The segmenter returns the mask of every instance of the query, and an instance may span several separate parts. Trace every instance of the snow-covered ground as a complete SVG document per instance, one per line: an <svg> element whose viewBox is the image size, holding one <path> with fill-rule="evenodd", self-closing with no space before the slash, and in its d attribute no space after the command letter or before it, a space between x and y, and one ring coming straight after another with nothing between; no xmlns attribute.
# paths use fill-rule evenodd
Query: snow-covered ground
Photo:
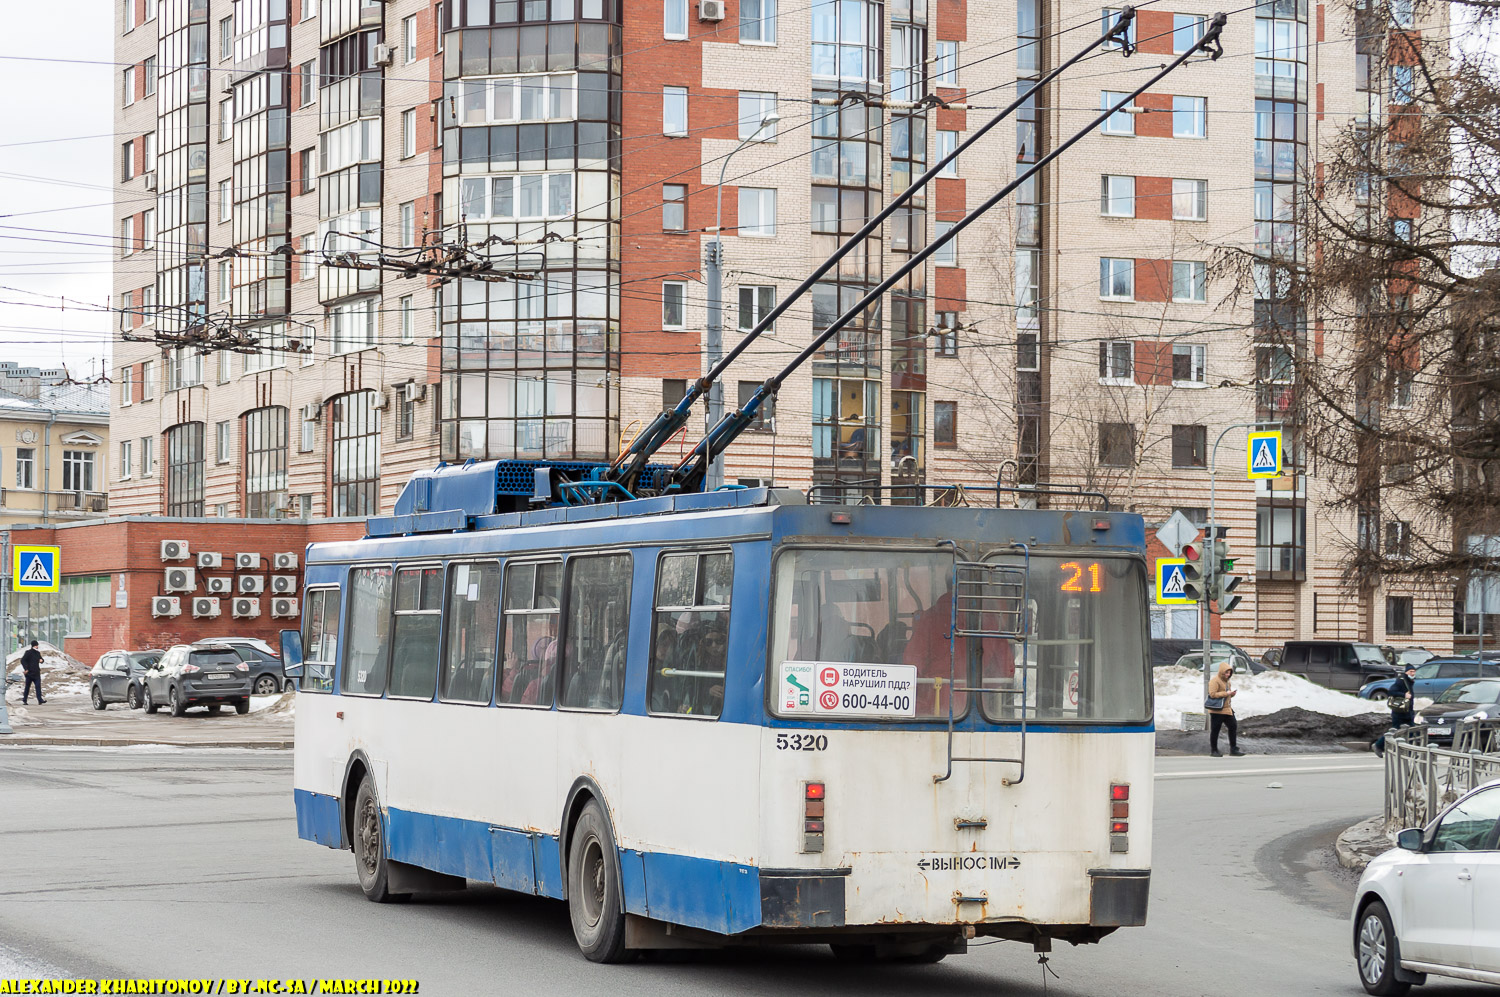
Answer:
<svg viewBox="0 0 1500 997"><path fill-rule="evenodd" d="M1299 676L1269 669L1258 675L1235 675L1230 686L1239 691L1232 701L1237 717L1262 716L1293 706L1332 716L1354 716L1367 713L1388 713L1384 704L1361 699L1353 695L1324 688ZM1160 729L1182 729L1182 712L1203 712L1204 692L1202 672L1174 665L1154 668L1156 725Z"/></svg>

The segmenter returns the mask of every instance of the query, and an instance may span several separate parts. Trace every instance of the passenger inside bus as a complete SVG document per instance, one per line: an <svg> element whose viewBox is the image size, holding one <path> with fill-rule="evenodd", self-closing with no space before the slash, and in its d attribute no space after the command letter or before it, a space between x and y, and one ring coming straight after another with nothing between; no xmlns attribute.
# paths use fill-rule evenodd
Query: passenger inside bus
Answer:
<svg viewBox="0 0 1500 997"><path fill-rule="evenodd" d="M951 685L966 686L974 641L978 641L983 677L1010 679L1014 674L1014 657L1009 640L994 638L959 638L959 643L950 650L949 636L953 622L953 595L950 583L948 590L929 607L915 615L910 639L905 643L901 659L903 663L916 666L918 676L917 715L947 715L949 704L946 693ZM960 692L953 702L954 713L962 712L967 697Z"/></svg>

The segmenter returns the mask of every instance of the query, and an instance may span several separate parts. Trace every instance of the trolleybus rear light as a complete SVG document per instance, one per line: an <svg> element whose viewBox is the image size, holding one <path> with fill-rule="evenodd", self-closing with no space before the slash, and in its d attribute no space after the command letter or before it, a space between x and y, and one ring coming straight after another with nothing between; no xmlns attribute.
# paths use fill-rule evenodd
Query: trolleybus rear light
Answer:
<svg viewBox="0 0 1500 997"><path fill-rule="evenodd" d="M820 782L809 782L805 784L805 798L808 800L823 800L825 797L825 785Z"/></svg>
<svg viewBox="0 0 1500 997"><path fill-rule="evenodd" d="M1129 784L1111 784L1111 799L1115 801L1128 801L1130 797L1130 789Z"/></svg>
<svg viewBox="0 0 1500 997"><path fill-rule="evenodd" d="M1111 817L1114 819L1124 819L1129 817L1129 804L1126 802L1114 802L1111 806Z"/></svg>
<svg viewBox="0 0 1500 997"><path fill-rule="evenodd" d="M806 834L813 834L822 835L824 828L824 822L821 820L806 820L804 829Z"/></svg>
<svg viewBox="0 0 1500 997"><path fill-rule="evenodd" d="M830 522L835 525L850 525L852 522L852 517L850 513L842 512L835 512L830 514Z"/></svg>
<svg viewBox="0 0 1500 997"><path fill-rule="evenodd" d="M1123 834L1128 833L1128 821L1112 821L1110 827L1110 834Z"/></svg>
<svg viewBox="0 0 1500 997"><path fill-rule="evenodd" d="M823 782L805 782L803 786L803 852L812 853L821 853L824 849L826 787Z"/></svg>

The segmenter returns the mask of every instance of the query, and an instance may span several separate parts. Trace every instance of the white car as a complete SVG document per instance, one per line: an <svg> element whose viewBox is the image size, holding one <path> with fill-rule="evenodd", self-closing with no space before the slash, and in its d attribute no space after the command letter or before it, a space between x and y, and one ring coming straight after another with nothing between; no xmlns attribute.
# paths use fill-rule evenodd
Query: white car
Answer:
<svg viewBox="0 0 1500 997"><path fill-rule="evenodd" d="M1500 779L1467 793L1424 829L1405 829L1398 836L1398 846L1371 861L1360 881L1353 910L1353 945L1361 981L1368 994L1400 996L1431 974L1500 985Z"/></svg>

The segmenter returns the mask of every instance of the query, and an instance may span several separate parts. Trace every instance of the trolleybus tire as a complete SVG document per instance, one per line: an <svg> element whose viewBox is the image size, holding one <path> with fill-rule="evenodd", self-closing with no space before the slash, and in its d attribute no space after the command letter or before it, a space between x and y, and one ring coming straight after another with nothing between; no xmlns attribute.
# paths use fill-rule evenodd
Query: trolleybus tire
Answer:
<svg viewBox="0 0 1500 997"><path fill-rule="evenodd" d="M410 894L396 894L389 891L389 869L378 802L370 775L364 775L356 795L352 826L351 845L355 860L357 876L362 890L368 900L378 903L404 902L410 898Z"/></svg>
<svg viewBox="0 0 1500 997"><path fill-rule="evenodd" d="M1399 944L1387 908L1377 899L1364 908L1360 915L1356 929L1356 943L1357 965L1361 982L1367 992L1378 997L1399 997L1408 993L1412 984L1397 979L1395 974L1400 963Z"/></svg>
<svg viewBox="0 0 1500 997"><path fill-rule="evenodd" d="M578 946L586 958L596 963L616 963L626 961L629 956L625 947L625 914L622 908L618 854L609 825L598 802L591 800L584 808L572 832L568 858L567 894L571 922Z"/></svg>

